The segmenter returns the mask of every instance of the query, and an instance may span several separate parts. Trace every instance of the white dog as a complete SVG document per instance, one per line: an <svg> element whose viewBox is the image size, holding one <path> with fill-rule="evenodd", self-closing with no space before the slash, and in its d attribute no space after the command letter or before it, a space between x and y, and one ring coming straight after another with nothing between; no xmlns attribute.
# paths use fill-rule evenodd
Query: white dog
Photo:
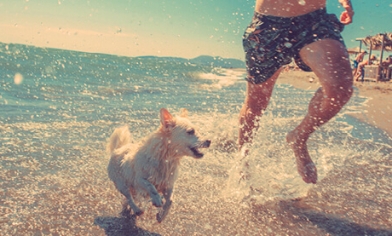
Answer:
<svg viewBox="0 0 392 236"><path fill-rule="evenodd" d="M209 148L211 140L202 140L189 120L185 118L187 116L187 112L184 108L179 117L174 117L163 107L160 111L160 117L161 125L159 129L148 137L146 141L139 145L132 144L131 135L127 126L124 126L116 129L111 136L107 148L110 153L110 159L108 167L108 173L109 177L114 183L117 189L126 197L126 201L123 205L123 211L127 210L128 204L136 215L140 215L144 213L135 203L133 197L140 195L145 197L150 196L153 205L157 207L162 207L157 215L157 221L162 222L168 213L172 203L171 199L173 191L174 183L177 177L178 173L179 162L183 156L190 156L195 158L199 158L203 157L203 153L199 152L199 148ZM159 193L163 194L164 204Z"/></svg>

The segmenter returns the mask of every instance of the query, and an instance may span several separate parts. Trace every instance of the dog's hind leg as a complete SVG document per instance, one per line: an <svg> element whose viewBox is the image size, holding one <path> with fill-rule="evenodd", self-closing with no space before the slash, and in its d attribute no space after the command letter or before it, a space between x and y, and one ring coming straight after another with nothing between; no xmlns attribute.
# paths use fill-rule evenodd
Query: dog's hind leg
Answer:
<svg viewBox="0 0 392 236"><path fill-rule="evenodd" d="M153 184L150 183L147 179L143 178L138 178L137 181L138 185L144 190L149 193L153 205L157 207L161 207L162 205L162 201L161 197Z"/></svg>
<svg viewBox="0 0 392 236"><path fill-rule="evenodd" d="M122 202L122 210L120 214L123 216L128 217L131 215L131 209L127 206L129 206L128 201L124 196L124 198Z"/></svg>
<svg viewBox="0 0 392 236"><path fill-rule="evenodd" d="M139 216L143 214L144 213L143 210L142 210L135 204L131 194L129 192L128 194L124 196L127 198L127 201L129 205L135 214L135 215Z"/></svg>
<svg viewBox="0 0 392 236"><path fill-rule="evenodd" d="M118 185L116 185L117 189L126 197L126 202L124 203L128 203L131 208L133 211L135 215L139 216L143 214L143 211L135 204L132 196L129 191L129 188L124 184L120 186ZM127 208L126 204L123 203L123 209L122 211L123 213L126 212Z"/></svg>
<svg viewBox="0 0 392 236"><path fill-rule="evenodd" d="M171 197L173 193L173 189L171 188L167 189L166 189L164 193L165 203L162 208L157 214L156 217L158 222L161 223L166 217L171 207L172 203Z"/></svg>

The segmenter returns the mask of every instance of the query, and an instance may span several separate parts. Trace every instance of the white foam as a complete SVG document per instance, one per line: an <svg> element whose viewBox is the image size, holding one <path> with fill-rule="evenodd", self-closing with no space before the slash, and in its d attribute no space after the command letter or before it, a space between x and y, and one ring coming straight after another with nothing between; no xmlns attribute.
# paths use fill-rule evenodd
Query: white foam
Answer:
<svg viewBox="0 0 392 236"><path fill-rule="evenodd" d="M242 81L245 75L245 70L237 69L218 69L213 73L202 73L197 76L197 78L205 80L208 80L213 82L213 84L205 84L201 86L202 88L207 89L221 89L221 88L230 86L234 84L239 81Z"/></svg>

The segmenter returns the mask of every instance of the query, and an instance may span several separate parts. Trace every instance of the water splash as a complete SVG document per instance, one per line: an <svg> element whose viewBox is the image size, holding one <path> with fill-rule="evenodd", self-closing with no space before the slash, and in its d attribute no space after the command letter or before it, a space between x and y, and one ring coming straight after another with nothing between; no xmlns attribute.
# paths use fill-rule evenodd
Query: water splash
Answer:
<svg viewBox="0 0 392 236"><path fill-rule="evenodd" d="M298 2L299 4L304 6L305 4L306 6L306 1L304 0L299 0Z"/></svg>

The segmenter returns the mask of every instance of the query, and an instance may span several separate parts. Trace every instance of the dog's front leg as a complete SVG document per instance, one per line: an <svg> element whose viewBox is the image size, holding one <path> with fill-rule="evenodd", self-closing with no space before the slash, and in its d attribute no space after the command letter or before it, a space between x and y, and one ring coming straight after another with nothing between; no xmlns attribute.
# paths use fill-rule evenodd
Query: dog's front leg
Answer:
<svg viewBox="0 0 392 236"><path fill-rule="evenodd" d="M157 207L162 207L162 201L161 197L153 184L150 183L147 179L143 178L138 178L137 181L139 186L143 189L149 193L150 197L152 200L153 205Z"/></svg>
<svg viewBox="0 0 392 236"><path fill-rule="evenodd" d="M157 217L157 221L160 223L165 219L171 207L172 203L171 197L173 193L173 188L169 188L164 191L164 193L165 203L162 208L157 214L156 217Z"/></svg>

